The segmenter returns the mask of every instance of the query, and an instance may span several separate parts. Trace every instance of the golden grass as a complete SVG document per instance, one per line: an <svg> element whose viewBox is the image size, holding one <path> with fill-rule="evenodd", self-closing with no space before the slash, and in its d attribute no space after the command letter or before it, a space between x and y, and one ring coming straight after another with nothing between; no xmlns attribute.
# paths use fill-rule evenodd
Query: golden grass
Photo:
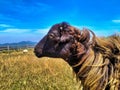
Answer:
<svg viewBox="0 0 120 90"><path fill-rule="evenodd" d="M46 57L40 58L35 57L34 53L33 55L33 50L30 50L29 53L25 54L24 54L21 52L14 52L9 55L9 54L0 53L0 90L78 90L79 86L79 83L77 83L74 77L71 69L68 64L61 59L55 59Z"/></svg>

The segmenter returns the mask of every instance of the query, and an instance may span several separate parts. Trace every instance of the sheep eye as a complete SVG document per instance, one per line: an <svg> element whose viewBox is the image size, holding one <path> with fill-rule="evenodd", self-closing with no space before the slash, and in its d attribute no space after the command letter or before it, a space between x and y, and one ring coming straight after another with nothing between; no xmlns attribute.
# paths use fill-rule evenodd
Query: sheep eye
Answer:
<svg viewBox="0 0 120 90"><path fill-rule="evenodd" d="M52 39L54 38L54 34L52 32L50 35L49 33L49 38Z"/></svg>

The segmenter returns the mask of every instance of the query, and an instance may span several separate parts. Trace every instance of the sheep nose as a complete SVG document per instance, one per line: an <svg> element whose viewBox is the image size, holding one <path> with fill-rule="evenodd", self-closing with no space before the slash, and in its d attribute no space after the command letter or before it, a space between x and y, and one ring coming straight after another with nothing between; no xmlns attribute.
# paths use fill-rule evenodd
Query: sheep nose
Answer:
<svg viewBox="0 0 120 90"><path fill-rule="evenodd" d="M43 55L39 53L34 51L35 55L38 57L42 57Z"/></svg>
<svg viewBox="0 0 120 90"><path fill-rule="evenodd" d="M42 50L41 49L39 50L38 51L35 47L34 52L37 57L42 57Z"/></svg>

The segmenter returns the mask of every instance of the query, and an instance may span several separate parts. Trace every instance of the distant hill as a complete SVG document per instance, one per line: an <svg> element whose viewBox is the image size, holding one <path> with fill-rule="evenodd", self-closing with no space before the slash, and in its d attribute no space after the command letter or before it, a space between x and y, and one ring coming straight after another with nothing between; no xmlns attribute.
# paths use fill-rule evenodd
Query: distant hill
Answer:
<svg viewBox="0 0 120 90"><path fill-rule="evenodd" d="M20 41L22 42L14 43L8 43L0 44L0 47L4 47L8 46L12 48L17 48L30 47L34 47L37 43L38 42L26 41Z"/></svg>

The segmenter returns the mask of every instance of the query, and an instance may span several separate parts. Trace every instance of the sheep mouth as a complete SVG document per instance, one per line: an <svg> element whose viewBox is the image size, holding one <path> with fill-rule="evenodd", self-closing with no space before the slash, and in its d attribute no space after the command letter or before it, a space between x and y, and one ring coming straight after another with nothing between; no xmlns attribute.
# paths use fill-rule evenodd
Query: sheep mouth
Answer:
<svg viewBox="0 0 120 90"><path fill-rule="evenodd" d="M36 55L38 58L43 57L43 55L35 52L34 50L35 55Z"/></svg>
<svg viewBox="0 0 120 90"><path fill-rule="evenodd" d="M59 58L60 57L57 53L53 53L45 52L39 53L35 51L34 50L35 55L39 58L46 57Z"/></svg>

